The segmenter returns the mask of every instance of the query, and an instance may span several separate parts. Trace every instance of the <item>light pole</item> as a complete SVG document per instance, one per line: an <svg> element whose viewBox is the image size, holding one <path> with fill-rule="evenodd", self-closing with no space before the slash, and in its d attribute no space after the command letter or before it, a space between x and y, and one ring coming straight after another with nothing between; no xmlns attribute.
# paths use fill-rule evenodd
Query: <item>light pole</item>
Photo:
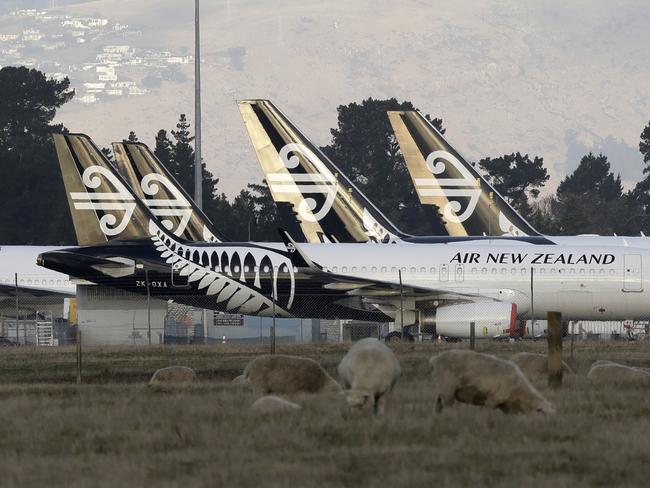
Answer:
<svg viewBox="0 0 650 488"><path fill-rule="evenodd" d="M200 64L201 60L200 41L200 11L199 0L195 0L195 150L194 173L195 185L194 200L199 209L202 209L202 168L201 145L201 71Z"/></svg>

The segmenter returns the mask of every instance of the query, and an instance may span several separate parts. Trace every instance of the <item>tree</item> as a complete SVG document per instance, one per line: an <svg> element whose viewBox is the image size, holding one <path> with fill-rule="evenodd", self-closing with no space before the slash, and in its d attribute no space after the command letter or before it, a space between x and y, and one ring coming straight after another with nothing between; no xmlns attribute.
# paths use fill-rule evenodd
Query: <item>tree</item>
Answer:
<svg viewBox="0 0 650 488"><path fill-rule="evenodd" d="M646 167L643 169L644 174L650 172L650 165L647 164L650 163L650 121L647 125L643 130L640 137L639 149L643 157L644 163L646 163Z"/></svg>
<svg viewBox="0 0 650 488"><path fill-rule="evenodd" d="M185 114L181 114L178 122L176 126L177 130L171 132L174 139L171 164L170 170L176 179L186 190L191 196L194 192L194 150L192 144L194 137L190 135L189 129L190 125L186 118Z"/></svg>
<svg viewBox="0 0 650 488"><path fill-rule="evenodd" d="M138 138L134 131L130 131L127 140L130 142L138 142Z"/></svg>
<svg viewBox="0 0 650 488"><path fill-rule="evenodd" d="M56 153L50 133L66 131L62 125L52 124L57 109L73 98L74 94L68 78L61 80L50 78L40 71L23 67L5 67L0 70L0 157L0 193L2 197L0 208L0 234L3 244L72 244L76 241Z"/></svg>
<svg viewBox="0 0 650 488"><path fill-rule="evenodd" d="M540 190L549 178L547 171L543 164L543 158L539 157L530 158L527 154L523 155L519 152L495 158L485 158L480 160L478 164L480 168L486 172L485 176L489 183L525 218L531 218L533 210L530 204L529 197L536 199L539 195Z"/></svg>
<svg viewBox="0 0 650 488"><path fill-rule="evenodd" d="M115 161L114 157L113 152L110 148L104 147L102 149L101 147L101 152L108 161L113 164Z"/></svg>
<svg viewBox="0 0 650 488"><path fill-rule="evenodd" d="M628 194L624 194L620 176L614 176L610 169L610 164L605 156L590 153L583 157L575 171L561 182L557 191L557 199L554 211L558 224L558 232L567 235L585 234L589 233L607 235L628 233L629 220L624 217L629 215L634 203Z"/></svg>
<svg viewBox="0 0 650 488"><path fill-rule="evenodd" d="M155 140L154 154L171 173L174 148L172 142L169 138L166 130L160 129L156 135Z"/></svg>
<svg viewBox="0 0 650 488"><path fill-rule="evenodd" d="M399 146L388 119L386 112L390 110L415 110L411 101L399 102L394 98L383 100L369 98L359 103L338 106L338 127L331 130L332 142L321 149L380 209L391 220L399 224L404 231L416 234L430 234L433 230L429 224L430 220L420 204L412 184ZM433 119L427 115L427 119L443 133L442 119Z"/></svg>

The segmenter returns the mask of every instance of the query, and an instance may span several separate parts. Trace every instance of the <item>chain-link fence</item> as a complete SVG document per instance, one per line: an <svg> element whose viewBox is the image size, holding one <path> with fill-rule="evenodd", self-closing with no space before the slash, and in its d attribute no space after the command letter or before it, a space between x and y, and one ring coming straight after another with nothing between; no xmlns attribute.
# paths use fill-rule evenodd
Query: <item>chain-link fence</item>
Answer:
<svg viewBox="0 0 650 488"><path fill-rule="evenodd" d="M21 285L20 277L14 293L5 292L0 301L0 345L58 346L74 343L77 326L82 333L83 343L89 345L206 344L251 343L269 343L274 329L276 343L291 343L355 341L365 337L393 340L456 340L470 337L470 324L474 323L476 339L499 339L540 338L546 335L546 322L542 320L513 322L509 305L503 303L488 310L485 304L468 304L464 307L441 307L436 310L412 310L406 302L402 308L396 299L379 303L380 315L375 306L358 302L349 302L333 311L348 311L337 317L333 312L323 313L323 295L301 296L304 318L290 317L285 308L278 304L273 318L273 309L266 308L263 316L219 312L191 305L187 303L206 303L206 295L184 295L181 303L123 291L118 289L92 285L71 286L69 290L53 292L44 287ZM584 339L646 339L650 336L649 321L577 321L565 324L565 333ZM212 298L216 307L236 309L228 300L217 295ZM383 320L375 319L382 314Z"/></svg>

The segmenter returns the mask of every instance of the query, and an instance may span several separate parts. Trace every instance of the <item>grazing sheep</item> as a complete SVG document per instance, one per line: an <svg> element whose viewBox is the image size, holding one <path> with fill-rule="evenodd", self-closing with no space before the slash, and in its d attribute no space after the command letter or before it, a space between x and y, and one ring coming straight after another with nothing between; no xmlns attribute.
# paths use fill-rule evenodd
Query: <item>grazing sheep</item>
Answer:
<svg viewBox="0 0 650 488"><path fill-rule="evenodd" d="M455 401L499 409L506 413L517 413L538 412L546 414L554 413L554 408L533 386L514 363L490 355L464 350L449 350L441 353L431 358L430 363L433 370L433 377L436 393L436 411L440 412L443 408L453 405Z"/></svg>
<svg viewBox="0 0 650 488"><path fill-rule="evenodd" d="M150 384L153 385L171 383L186 383L193 382L196 378L196 374L191 368L183 366L171 366L165 368L159 369L154 373L150 380Z"/></svg>
<svg viewBox="0 0 650 488"><path fill-rule="evenodd" d="M544 379L548 377L548 356L544 354L521 352L511 356L510 361L517 365L527 378L533 380L540 379ZM564 375L575 375L574 371L570 368L566 362L562 361L562 370Z"/></svg>
<svg viewBox="0 0 650 488"><path fill-rule="evenodd" d="M385 404L385 395L391 391L400 375L401 371L399 363L394 353L386 345L374 338L366 338L355 343L341 361L338 367L339 376L347 393L346 400L349 410L355 413L363 411L368 405L372 403L374 415L383 415Z"/></svg>
<svg viewBox="0 0 650 488"><path fill-rule="evenodd" d="M593 383L599 384L608 383L618 383L622 382L629 383L650 384L650 373L641 368L635 368L611 362L597 361L590 369L587 375L588 379Z"/></svg>
<svg viewBox="0 0 650 488"><path fill-rule="evenodd" d="M334 392L340 392L340 386L317 362L311 359L293 356L279 355L263 355L252 360L246 367L243 375L254 389L265 394L275 393L280 394Z"/></svg>
<svg viewBox="0 0 650 488"><path fill-rule="evenodd" d="M279 414L294 413L301 410L301 406L297 404L273 395L269 395L260 398L252 404L251 409L257 413L273 415Z"/></svg>
<svg viewBox="0 0 650 488"><path fill-rule="evenodd" d="M248 380L244 374L243 374L234 378L231 383L235 385L241 386L248 385L249 381Z"/></svg>

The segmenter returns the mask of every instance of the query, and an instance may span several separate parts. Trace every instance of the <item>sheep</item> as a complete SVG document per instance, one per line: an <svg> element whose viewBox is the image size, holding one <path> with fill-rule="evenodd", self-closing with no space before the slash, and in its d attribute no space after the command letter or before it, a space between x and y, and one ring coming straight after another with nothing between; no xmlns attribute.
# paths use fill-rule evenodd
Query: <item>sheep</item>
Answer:
<svg viewBox="0 0 650 488"><path fill-rule="evenodd" d="M489 355L465 350L449 350L432 357L430 361L436 394L435 412L441 412L444 407L452 406L455 401L499 409L506 413L518 413L537 412L545 414L554 413L554 408L532 385L515 363Z"/></svg>
<svg viewBox="0 0 650 488"><path fill-rule="evenodd" d="M374 415L382 415L385 408L385 395L392 390L401 373L400 365L394 353L384 344L375 338L366 338L355 343L341 361L338 367L338 373L346 393L346 402L350 413L361 413L372 401L372 410Z"/></svg>
<svg viewBox="0 0 650 488"><path fill-rule="evenodd" d="M548 374L548 356L544 354L521 352L510 357L510 361L517 365L527 378L534 381L534 380L547 378ZM566 362L562 361L562 370L564 375L575 375L574 371L570 368Z"/></svg>
<svg viewBox="0 0 650 488"><path fill-rule="evenodd" d="M252 385L253 389L267 395L273 393L282 394L305 393L339 392L340 386L317 362L311 359L293 356L281 355L262 355L249 362L244 371L244 378Z"/></svg>
<svg viewBox="0 0 650 488"><path fill-rule="evenodd" d="M234 385L241 386L247 386L249 383L247 377L243 374L234 378L231 383Z"/></svg>
<svg viewBox="0 0 650 488"><path fill-rule="evenodd" d="M154 373L150 380L150 384L153 385L168 383L186 383L193 382L196 378L196 374L191 368L183 366L171 366L165 368L159 369Z"/></svg>
<svg viewBox="0 0 650 488"><path fill-rule="evenodd" d="M294 413L301 410L301 406L297 404L274 395L269 395L260 398L253 403L251 407L252 410L260 414L273 415L279 414Z"/></svg>
<svg viewBox="0 0 650 488"><path fill-rule="evenodd" d="M633 383L650 384L650 373L642 368L637 368L623 365L611 362L600 361L596 361L589 370L587 377L591 382L596 384L609 383L620 383L618 382Z"/></svg>

